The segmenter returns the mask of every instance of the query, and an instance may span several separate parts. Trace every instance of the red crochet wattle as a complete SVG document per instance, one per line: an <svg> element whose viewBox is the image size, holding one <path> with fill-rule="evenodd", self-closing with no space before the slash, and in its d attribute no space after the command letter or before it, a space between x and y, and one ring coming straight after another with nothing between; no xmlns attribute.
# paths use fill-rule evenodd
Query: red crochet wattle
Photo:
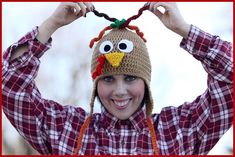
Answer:
<svg viewBox="0 0 235 157"><path fill-rule="evenodd" d="M93 80L98 76L102 74L102 69L105 62L105 57L106 56L102 55L98 57L97 60L98 64L95 71L92 73L92 76Z"/></svg>

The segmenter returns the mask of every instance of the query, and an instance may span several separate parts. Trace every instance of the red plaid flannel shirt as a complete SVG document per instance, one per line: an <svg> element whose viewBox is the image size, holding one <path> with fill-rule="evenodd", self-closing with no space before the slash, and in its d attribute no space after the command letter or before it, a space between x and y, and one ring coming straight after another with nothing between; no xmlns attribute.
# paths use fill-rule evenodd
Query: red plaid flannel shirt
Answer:
<svg viewBox="0 0 235 157"><path fill-rule="evenodd" d="M190 53L201 62L208 75L208 88L203 94L199 96L191 103L185 103L178 107L164 107L159 114L153 114L152 117L156 133L158 150L160 155L179 154L177 155L203 154L207 154L225 132L231 127L233 119L233 71L232 48L231 43L222 40L217 36L213 36L201 30L194 26L192 26L187 40L183 39L180 46ZM82 108L71 106L63 106L56 102L42 98L35 84L34 80L37 75L40 62L39 58L50 48L50 42L44 45L35 39L39 29L36 28L10 47L4 53L2 67L2 103L4 112L12 124L25 139L41 154L73 154L76 147L79 131L87 115ZM103 108L101 113L95 113L92 118L91 122L85 133L79 154L153 154L150 133L146 121L145 108L143 108L133 115L129 120L121 121L112 116ZM10 58L14 49L25 43L29 45L28 51L21 56L11 61Z"/></svg>

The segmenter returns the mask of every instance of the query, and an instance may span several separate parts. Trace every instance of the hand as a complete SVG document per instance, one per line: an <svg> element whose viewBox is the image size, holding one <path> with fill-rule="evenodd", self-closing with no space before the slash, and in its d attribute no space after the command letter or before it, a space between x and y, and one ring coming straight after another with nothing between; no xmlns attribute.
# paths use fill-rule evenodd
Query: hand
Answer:
<svg viewBox="0 0 235 157"><path fill-rule="evenodd" d="M163 24L169 29L185 38L187 38L189 30L190 30L190 25L186 23L182 16L183 15L181 15L176 3L174 2L150 2L152 3L148 3L145 5L149 5L149 10L158 17ZM159 9L159 7L163 7L165 10L165 12L163 14Z"/></svg>
<svg viewBox="0 0 235 157"><path fill-rule="evenodd" d="M63 2L65 3L60 3L60 4L56 9L53 14L49 17L49 19L56 28L62 27L63 26L69 24L80 17L83 16L85 17L86 15L89 11L93 11L94 7L92 3L86 2Z"/></svg>
<svg viewBox="0 0 235 157"><path fill-rule="evenodd" d="M88 11L93 11L94 7L92 3L84 2L85 3L79 2L63 2L65 3L60 3L60 4L56 9L53 14L42 23L39 27L39 33L37 36L37 38L40 42L45 43L46 43L53 33L59 28L63 26L71 23L80 17L83 16L85 17L86 13L90 12Z"/></svg>

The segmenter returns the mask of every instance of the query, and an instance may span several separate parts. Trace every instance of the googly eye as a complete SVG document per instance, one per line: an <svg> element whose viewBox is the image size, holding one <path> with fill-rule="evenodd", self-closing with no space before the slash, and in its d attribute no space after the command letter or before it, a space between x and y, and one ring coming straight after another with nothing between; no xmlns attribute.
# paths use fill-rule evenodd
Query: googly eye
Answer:
<svg viewBox="0 0 235 157"><path fill-rule="evenodd" d="M108 41L104 41L103 44L102 42L99 48L100 53L105 54L111 51L112 51L113 47L113 46L112 42Z"/></svg>
<svg viewBox="0 0 235 157"><path fill-rule="evenodd" d="M132 41L125 39L121 40L118 44L118 49L123 52L129 53L133 50L134 46L132 42Z"/></svg>

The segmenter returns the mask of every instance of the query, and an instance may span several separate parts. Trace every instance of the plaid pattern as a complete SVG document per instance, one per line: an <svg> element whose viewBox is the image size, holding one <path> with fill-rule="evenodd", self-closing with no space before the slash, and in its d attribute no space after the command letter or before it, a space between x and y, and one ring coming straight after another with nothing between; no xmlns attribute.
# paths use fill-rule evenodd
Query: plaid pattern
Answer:
<svg viewBox="0 0 235 157"><path fill-rule="evenodd" d="M177 155L203 154L207 154L225 132L231 127L233 119L233 72L232 47L230 43L220 40L220 38L206 33L194 26L192 26L187 40L183 39L180 46L190 53L201 62L208 74L208 89L191 103L186 103L178 107L169 107L163 108L159 114L153 114L152 117L156 133L158 149L160 155L179 154ZM44 45L37 41L35 38L39 30L36 28L6 50L3 57L2 76L2 102L4 112L12 124L25 139L41 154L72 154L77 145L77 138L81 127L87 115L84 110L78 107L68 106L63 106L54 101L42 99L33 79L36 77L40 62L39 58L50 48L50 41ZM150 134L146 120L145 108L144 107L127 120L122 122L111 115L103 108L101 113L94 114L83 138L83 142L78 154L153 154ZM9 60L14 49L27 42L29 46L28 52L12 61Z"/></svg>

